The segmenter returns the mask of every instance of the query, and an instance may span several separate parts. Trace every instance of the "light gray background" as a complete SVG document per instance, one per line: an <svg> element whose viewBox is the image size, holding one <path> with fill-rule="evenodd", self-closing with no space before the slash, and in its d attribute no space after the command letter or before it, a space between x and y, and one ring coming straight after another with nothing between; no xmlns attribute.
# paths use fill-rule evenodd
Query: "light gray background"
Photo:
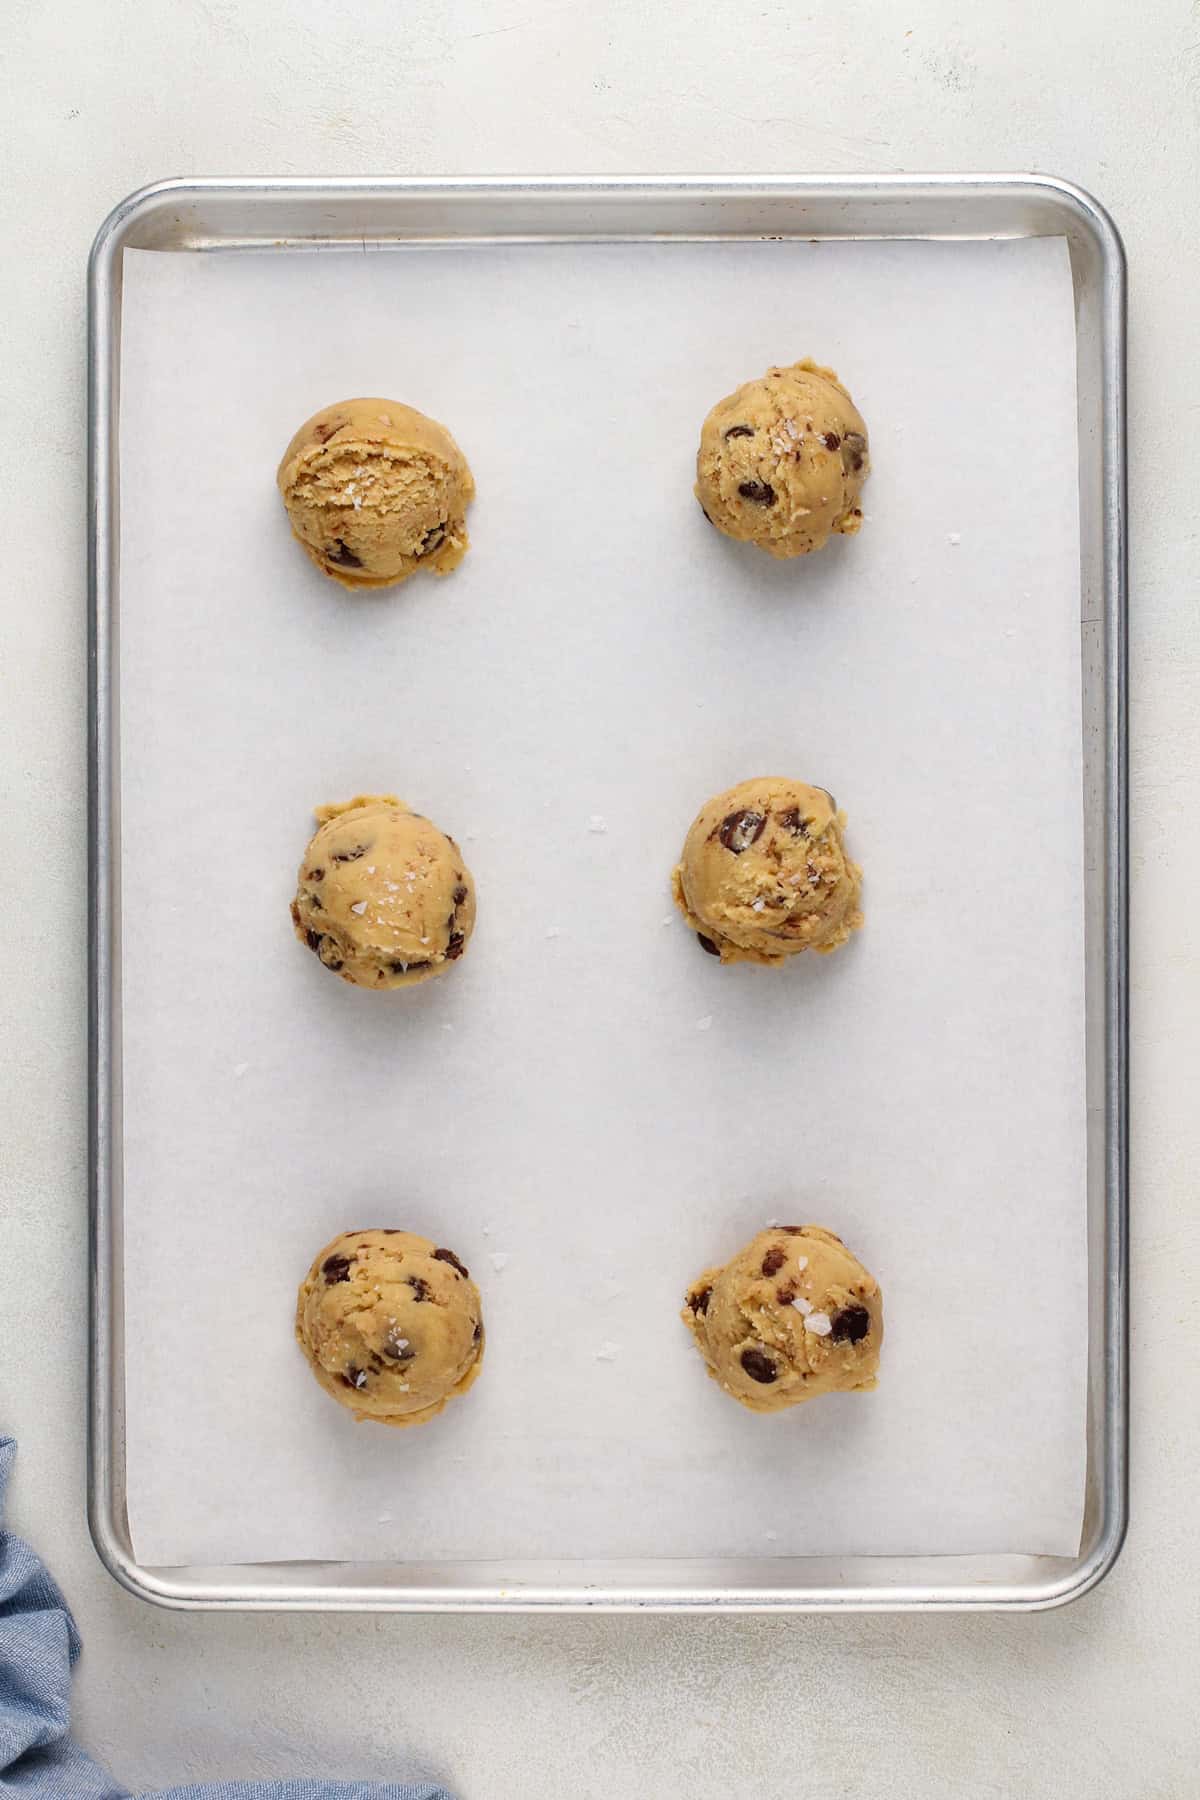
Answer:
<svg viewBox="0 0 1200 1800"><path fill-rule="evenodd" d="M1183 1800L1195 1792L1196 1533L1197 1295L1197 912L1200 623L1195 602L1196 364L1191 200L1197 189L1200 22L1188 4L959 5L919 0L900 11L862 0L814 13L769 0L754 9L486 0L450 5L332 4L321 12L250 0L241 5L10 5L0 75L5 257L0 472L11 551L3 579L0 763L6 848L0 1230L4 1418L22 1440L13 1518L50 1555L78 1610L87 1645L77 1685L80 1734L134 1786L211 1774L437 1772L469 1799L719 1795L760 1787L866 1795ZM82 1518L84 1305L83 261L97 221L120 194L163 173L1045 167L1088 184L1114 209L1133 269L1132 362L1135 1360L1134 1523L1126 1555L1106 1586L1071 1610L1039 1618L762 1621L189 1619L154 1613L120 1593L94 1561Z"/></svg>

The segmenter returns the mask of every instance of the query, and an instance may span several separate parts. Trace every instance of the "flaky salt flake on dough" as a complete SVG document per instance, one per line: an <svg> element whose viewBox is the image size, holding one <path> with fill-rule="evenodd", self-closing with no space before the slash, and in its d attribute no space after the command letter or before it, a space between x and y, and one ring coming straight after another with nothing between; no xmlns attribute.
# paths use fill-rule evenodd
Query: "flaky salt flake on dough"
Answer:
<svg viewBox="0 0 1200 1800"><path fill-rule="evenodd" d="M821 1311L810 1311L805 1318L805 1330L822 1337L829 1335L832 1329L832 1323L828 1313Z"/></svg>

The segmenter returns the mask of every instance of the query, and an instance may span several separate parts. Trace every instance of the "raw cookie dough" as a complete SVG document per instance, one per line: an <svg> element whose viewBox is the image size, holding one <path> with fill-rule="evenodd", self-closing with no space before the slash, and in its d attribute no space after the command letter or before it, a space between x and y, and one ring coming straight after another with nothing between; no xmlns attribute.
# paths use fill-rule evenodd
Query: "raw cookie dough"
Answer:
<svg viewBox="0 0 1200 1800"><path fill-rule="evenodd" d="M807 359L787 367L771 367L763 377L745 384L713 406L702 427L695 492L710 523L727 536L752 543L777 558L791 558L823 547L832 532L854 534L862 524L860 493L870 468L866 425L835 373Z"/></svg>
<svg viewBox="0 0 1200 1800"><path fill-rule="evenodd" d="M448 1400L466 1391L478 1376L485 1348L479 1292L457 1255L426 1238L400 1230L371 1229L342 1232L318 1253L298 1293L295 1329L298 1342L319 1384L359 1419L403 1427L423 1423L442 1411Z"/></svg>
<svg viewBox="0 0 1200 1800"><path fill-rule="evenodd" d="M316 808L319 827L305 851L291 913L296 934L330 970L357 986L380 989L413 985L439 975L463 955L474 926L476 910L474 884L456 842L391 795L357 797L347 803Z"/></svg>
<svg viewBox="0 0 1200 1800"><path fill-rule="evenodd" d="M726 1265L705 1271L690 1287L681 1316L691 1331L712 1376L726 1392L754 1412L776 1412L833 1391L859 1391L875 1387L883 1329L881 1294L877 1282L836 1235L816 1225L770 1227L760 1233Z"/></svg>
<svg viewBox="0 0 1200 1800"><path fill-rule="evenodd" d="M708 801L690 828L672 880L675 901L705 950L725 962L748 961L775 966L809 948L826 954L840 947L863 922L860 901L862 871L846 854L843 838L846 820L827 791L777 776L747 780Z"/></svg>
<svg viewBox="0 0 1200 1800"><path fill-rule="evenodd" d="M384 399L359 397L324 408L300 427L284 454L276 478L296 537L316 565L346 588L377 588L404 581L421 567L444 575L461 563L469 545L464 513L475 492L471 469L446 428L410 407Z"/></svg>

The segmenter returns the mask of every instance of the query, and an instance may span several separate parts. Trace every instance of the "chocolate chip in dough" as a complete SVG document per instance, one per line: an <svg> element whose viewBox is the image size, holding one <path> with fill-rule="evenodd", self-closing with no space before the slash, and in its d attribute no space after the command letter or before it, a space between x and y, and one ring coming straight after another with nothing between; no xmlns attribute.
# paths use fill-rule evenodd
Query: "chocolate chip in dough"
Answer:
<svg viewBox="0 0 1200 1800"><path fill-rule="evenodd" d="M325 1278L326 1285L333 1285L349 1281L350 1277L350 1260L344 1256L335 1254L325 1259L321 1267L321 1271Z"/></svg>
<svg viewBox="0 0 1200 1800"><path fill-rule="evenodd" d="M776 492L771 484L755 480L747 480L739 484L738 492L741 497L756 504L768 507L773 506L776 500Z"/></svg>
<svg viewBox="0 0 1200 1800"><path fill-rule="evenodd" d="M778 1377L778 1368L774 1361L760 1349L750 1346L742 1351L740 1359L743 1369L755 1381L764 1385L774 1383Z"/></svg>
<svg viewBox="0 0 1200 1800"><path fill-rule="evenodd" d="M708 954L719 958L721 953L718 947L711 938L702 933L698 933L697 936L700 947Z"/></svg>
<svg viewBox="0 0 1200 1800"><path fill-rule="evenodd" d="M713 1287L709 1284L690 1294L688 1298L688 1303L694 1315L707 1315Z"/></svg>
<svg viewBox="0 0 1200 1800"><path fill-rule="evenodd" d="M361 569L363 564L360 558L346 546L342 540L336 539L333 544L326 552L326 560L336 566L352 569Z"/></svg>
<svg viewBox="0 0 1200 1800"><path fill-rule="evenodd" d="M737 424L728 428L723 434L725 441L736 438L752 437L755 429L743 424Z"/></svg>
<svg viewBox="0 0 1200 1800"><path fill-rule="evenodd" d="M764 1255L761 1266L762 1276L769 1277L777 1273L786 1261L787 1253L782 1247L772 1246Z"/></svg>
<svg viewBox="0 0 1200 1800"><path fill-rule="evenodd" d="M868 1309L861 1305L855 1304L840 1309L834 1316L831 1323L830 1338L836 1342L848 1341L854 1343L859 1342L868 1335L870 1327L870 1315Z"/></svg>
<svg viewBox="0 0 1200 1800"><path fill-rule="evenodd" d="M765 815L751 809L743 809L726 817L717 829L717 835L722 845L736 855L740 855L755 843L765 827Z"/></svg>
<svg viewBox="0 0 1200 1800"><path fill-rule="evenodd" d="M469 1271L454 1253L446 1248L436 1248L433 1253L434 1259L449 1263L462 1277L469 1277Z"/></svg>

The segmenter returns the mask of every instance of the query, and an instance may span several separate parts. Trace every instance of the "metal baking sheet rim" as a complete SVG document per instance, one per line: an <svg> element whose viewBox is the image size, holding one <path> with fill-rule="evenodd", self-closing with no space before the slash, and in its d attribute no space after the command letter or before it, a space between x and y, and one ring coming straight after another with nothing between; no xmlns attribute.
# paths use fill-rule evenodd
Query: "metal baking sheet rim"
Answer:
<svg viewBox="0 0 1200 1800"><path fill-rule="evenodd" d="M89 1158L90 1284L88 1520L97 1553L116 1581L145 1600L180 1609L528 1612L761 1612L1043 1609L1081 1597L1108 1574L1122 1549L1128 1516L1127 791L1126 780L1125 259L1117 228L1097 200L1069 182L1038 174L568 178L167 179L129 195L98 230L88 265L89 354ZM769 1562L592 1565L586 1581L576 1566L506 1566L506 1580L488 1565L249 1564L223 1568L148 1569L135 1560L125 1513L121 1291L119 924L117 694L113 678L119 595L118 451L121 261L124 248L189 250L443 241L528 241L693 238L986 238L1062 234L1070 247L1076 302L1080 445L1081 656L1084 684L1089 1292L1088 1459L1083 1540L1078 1558L999 1556L781 1559L777 1585L768 1584Z"/></svg>

